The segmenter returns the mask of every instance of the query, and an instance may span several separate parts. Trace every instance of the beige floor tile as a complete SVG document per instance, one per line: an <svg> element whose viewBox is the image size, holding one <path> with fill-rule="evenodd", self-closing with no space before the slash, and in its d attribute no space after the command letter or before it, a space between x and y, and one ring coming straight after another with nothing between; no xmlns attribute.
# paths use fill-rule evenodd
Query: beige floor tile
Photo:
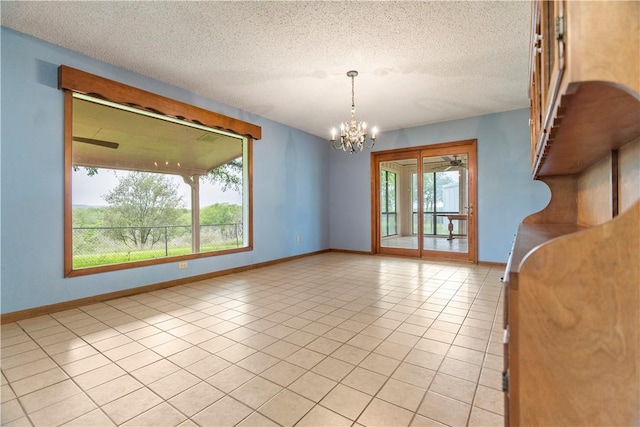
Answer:
<svg viewBox="0 0 640 427"><path fill-rule="evenodd" d="M296 331L295 329L282 325L277 325L263 331L265 334L270 335L276 338L281 339L291 334Z"/></svg>
<svg viewBox="0 0 640 427"><path fill-rule="evenodd" d="M264 371L270 367L278 363L279 359L277 358L262 352L257 352L246 358L237 363L237 365L245 369L254 373L254 374L258 374Z"/></svg>
<svg viewBox="0 0 640 427"><path fill-rule="evenodd" d="M259 408L259 412L280 424L286 426L291 426L295 424L314 406L314 402L290 391L285 389L279 393L265 404Z"/></svg>
<svg viewBox="0 0 640 427"><path fill-rule="evenodd" d="M476 383L441 373L437 373L433 381L429 390L444 396L448 397L470 404L473 402L473 398L475 393L477 384Z"/></svg>
<svg viewBox="0 0 640 427"><path fill-rule="evenodd" d="M379 373L383 375L390 376L400 363L400 361L392 358L377 354L373 353L368 356L361 362L359 366L366 369Z"/></svg>
<svg viewBox="0 0 640 427"><path fill-rule="evenodd" d="M480 377L479 384L488 387L501 391L502 391L502 371L498 371L490 369L482 369Z"/></svg>
<svg viewBox="0 0 640 427"><path fill-rule="evenodd" d="M75 377L108 364L112 363L110 360L101 354L97 354L83 359L72 362L61 367L69 376Z"/></svg>
<svg viewBox="0 0 640 427"><path fill-rule="evenodd" d="M232 365L227 368L208 378L206 381L218 389L226 393L229 393L256 376L254 374L236 365Z"/></svg>
<svg viewBox="0 0 640 427"><path fill-rule="evenodd" d="M498 269L447 263L419 262L420 273L415 276L415 261L346 255L325 254L265 268L91 305L21 322L31 337L17 324L2 325L2 366L9 378L2 375L3 425L30 423L18 403L32 409L29 415L75 425L146 425L263 425L350 425L357 427L377 425L456 425L468 422L472 425L502 424L502 318ZM76 400L79 404L67 411L53 410ZM231 393L252 404L253 409L224 393ZM10 370L23 365L33 368ZM21 400L13 399L15 389ZM94 410L94 402L104 406Z"/></svg>
<svg viewBox="0 0 640 427"><path fill-rule="evenodd" d="M53 425L59 425L72 420L91 411L96 409L95 405L85 394L77 394L45 408L29 414L32 421L36 426Z"/></svg>
<svg viewBox="0 0 640 427"><path fill-rule="evenodd" d="M36 349L24 352L13 356L5 357L4 352L2 355L2 360L1 362L3 371L36 361L48 357L48 356L44 351L37 347Z"/></svg>
<svg viewBox="0 0 640 427"><path fill-rule="evenodd" d="M476 365L450 358L445 358L440 366L439 371L443 373L467 380L468 381L476 382L478 381L481 368L480 366Z"/></svg>
<svg viewBox="0 0 640 427"><path fill-rule="evenodd" d="M175 407L181 412L187 416L190 417L214 403L225 395L222 392L205 382L201 382L168 400L169 403Z"/></svg>
<svg viewBox="0 0 640 427"><path fill-rule="evenodd" d="M143 351L147 348L136 342L132 342L127 344L117 347L107 351L103 352L104 355L113 361L116 361Z"/></svg>
<svg viewBox="0 0 640 427"><path fill-rule="evenodd" d="M66 352L73 349L86 346L87 342L80 338L75 337L69 340L60 342L42 347L45 352L49 355L52 356L57 354Z"/></svg>
<svg viewBox="0 0 640 427"><path fill-rule="evenodd" d="M490 354L487 354L484 362L483 367L486 368L497 370L502 370L504 366L504 357Z"/></svg>
<svg viewBox="0 0 640 427"><path fill-rule="evenodd" d="M376 397L415 413L426 392L426 389L393 379L389 379L383 387L377 394Z"/></svg>
<svg viewBox="0 0 640 427"><path fill-rule="evenodd" d="M330 357L327 357L310 370L314 372L336 381L340 381L350 372L355 368L355 365Z"/></svg>
<svg viewBox="0 0 640 427"><path fill-rule="evenodd" d="M69 378L59 367L55 368L11 383L11 387L17 396L22 396L38 390L63 381ZM3 397L3 401L5 401L4 396Z"/></svg>
<svg viewBox="0 0 640 427"><path fill-rule="evenodd" d="M403 361L409 363L428 369L433 370L437 370L441 364L444 358L442 355L435 354L430 352L419 350L414 348L407 356Z"/></svg>
<svg viewBox="0 0 640 427"><path fill-rule="evenodd" d="M187 389L200 382L201 380L197 377L184 370L179 370L148 385L148 387L165 400L170 398Z"/></svg>
<svg viewBox="0 0 640 427"><path fill-rule="evenodd" d="M383 340L387 338L393 331L392 329L388 329L384 327L374 325L370 325L361 332L361 334L376 338ZM387 323L389 322L384 322Z"/></svg>
<svg viewBox="0 0 640 427"><path fill-rule="evenodd" d="M104 412L118 425L123 423L143 413L162 402L162 399L147 388L141 388L101 407Z"/></svg>
<svg viewBox="0 0 640 427"><path fill-rule="evenodd" d="M166 403L162 403L143 413L123 424L123 426L132 426L141 427L145 426L152 427L163 426L167 427L176 426L186 420L186 417L168 404Z"/></svg>
<svg viewBox="0 0 640 427"><path fill-rule="evenodd" d="M254 411L248 407L227 395L191 418L197 423L202 426L234 426Z"/></svg>
<svg viewBox="0 0 640 427"><path fill-rule="evenodd" d="M473 405L486 410L487 410L500 415L504 415L504 392L480 385L477 391Z"/></svg>
<svg viewBox="0 0 640 427"><path fill-rule="evenodd" d="M124 375L88 390L87 393L97 404L101 406L143 387L143 384L142 384L129 375Z"/></svg>
<svg viewBox="0 0 640 427"><path fill-rule="evenodd" d="M168 357L184 350L192 347L192 344L189 343L180 339L174 339L168 342L152 347L153 351L159 354L164 357Z"/></svg>
<svg viewBox="0 0 640 427"><path fill-rule="evenodd" d="M429 339L450 344L454 341L457 334L441 330L435 329L432 326L423 336L425 339ZM445 321L441 323L446 323Z"/></svg>
<svg viewBox="0 0 640 427"><path fill-rule="evenodd" d="M125 334L129 337L134 340L140 340L162 332L159 328L149 325L129 332Z"/></svg>
<svg viewBox="0 0 640 427"><path fill-rule="evenodd" d="M287 356L286 361L306 369L310 369L316 365L326 357L325 355L308 349L306 348L302 348L288 357Z"/></svg>
<svg viewBox="0 0 640 427"><path fill-rule="evenodd" d="M117 378L126 374L126 372L115 363L110 363L75 377L74 380L83 390L87 390Z"/></svg>
<svg viewBox="0 0 640 427"><path fill-rule="evenodd" d="M185 369L194 375L202 379L206 379L228 367L232 364L225 360L214 355L211 355L192 364L187 366Z"/></svg>
<svg viewBox="0 0 640 427"><path fill-rule="evenodd" d="M426 395L421 405L418 410L418 413L426 417L444 424L454 426L459 426L466 425L468 416L470 411L470 405L464 403L429 391Z"/></svg>
<svg viewBox="0 0 640 427"><path fill-rule="evenodd" d="M409 334L401 332L395 330L392 334L387 337L386 341L397 344L407 347L411 348L418 342L420 338L414 335Z"/></svg>
<svg viewBox="0 0 640 427"><path fill-rule="evenodd" d="M405 409L376 398L368 406L358 419L358 423L367 426L376 426L395 427L408 426L411 421L414 413Z"/></svg>
<svg viewBox="0 0 640 427"><path fill-rule="evenodd" d="M71 380L66 380L61 382L36 391L21 397L19 399L27 413L32 413L82 392Z"/></svg>
<svg viewBox="0 0 640 427"><path fill-rule="evenodd" d="M192 344L193 345L197 345L212 339L216 337L215 333L208 330L196 327L198 330L180 337L183 340Z"/></svg>
<svg viewBox="0 0 640 427"><path fill-rule="evenodd" d="M317 427L321 426L328 427L349 427L353 424L351 420L321 406L317 405L310 410L296 425L296 427Z"/></svg>
<svg viewBox="0 0 640 427"><path fill-rule="evenodd" d="M243 421L236 425L236 427L279 427L279 425L258 412L254 412L246 418Z"/></svg>
<svg viewBox="0 0 640 427"><path fill-rule="evenodd" d="M293 364L289 363L285 361L281 361L259 375L283 387L286 387L306 372L306 370Z"/></svg>
<svg viewBox="0 0 640 427"><path fill-rule="evenodd" d="M278 385L260 377L255 377L231 393L231 396L237 400L254 409L258 409L262 405L282 390L282 387Z"/></svg>
<svg viewBox="0 0 640 427"><path fill-rule="evenodd" d="M229 347L216 353L217 356L228 361L232 363L236 363L245 358L257 352L256 350L250 347L240 343L236 343Z"/></svg>
<svg viewBox="0 0 640 427"><path fill-rule="evenodd" d="M357 334L354 332L339 328L334 328L324 334L323 333L323 337L337 341L341 343L345 343L355 336Z"/></svg>
<svg viewBox="0 0 640 427"><path fill-rule="evenodd" d="M39 349L38 344L32 341L25 342L15 345L8 347L2 349L2 357L4 358L24 353L30 351Z"/></svg>
<svg viewBox="0 0 640 427"><path fill-rule="evenodd" d="M447 354L447 357L470 363L477 365L482 365L485 357L485 353L480 351L454 345L452 345ZM501 361L502 364L502 358ZM502 367L502 365L499 366Z"/></svg>
<svg viewBox="0 0 640 427"><path fill-rule="evenodd" d="M146 385L150 384L171 374L181 369L176 365L165 359L163 359L131 372L131 374L139 381Z"/></svg>
<svg viewBox="0 0 640 427"><path fill-rule="evenodd" d="M285 359L292 354L299 350L301 347L292 343L282 340L274 343L260 350L265 353L275 357L279 359Z"/></svg>
<svg viewBox="0 0 640 427"><path fill-rule="evenodd" d="M153 348L172 341L176 339L174 336L166 332L161 332L151 335L141 339L138 339L137 342L143 345L148 348Z"/></svg>
<svg viewBox="0 0 640 427"><path fill-rule="evenodd" d="M398 360L403 360L410 351L411 351L411 347L410 347L387 341L383 341L379 346L374 349L374 353L378 354Z"/></svg>
<svg viewBox="0 0 640 427"><path fill-rule="evenodd" d="M318 336L314 334L300 330L299 330L284 338L283 340L296 345L303 347L315 340Z"/></svg>
<svg viewBox="0 0 640 427"><path fill-rule="evenodd" d="M367 351L371 351L375 349L375 348L384 341L382 339L369 336L368 335L358 334L348 341L347 344L360 348Z"/></svg>
<svg viewBox="0 0 640 427"><path fill-rule="evenodd" d="M416 344L414 348L443 356L448 352L451 346L450 344L425 338L421 338Z"/></svg>
<svg viewBox="0 0 640 427"><path fill-rule="evenodd" d="M3 372L8 381L12 382L20 380L36 374L50 370L57 367L56 363L51 359L47 357L30 362L13 368L7 369L3 368Z"/></svg>
<svg viewBox="0 0 640 427"><path fill-rule="evenodd" d="M104 353L105 351L133 342L133 340L125 335L119 334L109 338L99 341L91 343L93 344L91 345L99 351Z"/></svg>
<svg viewBox="0 0 640 427"><path fill-rule="evenodd" d="M105 427L116 426L100 409L95 409L87 413L64 424L64 426L85 427Z"/></svg>
<svg viewBox="0 0 640 427"><path fill-rule="evenodd" d="M484 352L488 344L488 339L482 339L460 335L458 335L452 344L462 347Z"/></svg>
<svg viewBox="0 0 640 427"><path fill-rule="evenodd" d="M474 406L471 411L471 415L469 421L468 426L473 427L501 427L505 424L503 416Z"/></svg>
<svg viewBox="0 0 640 427"><path fill-rule="evenodd" d="M4 403L5 402L16 398L17 396L16 395L8 384L3 384L5 385L0 386L0 402Z"/></svg>
<svg viewBox="0 0 640 427"><path fill-rule="evenodd" d="M376 394L387 380L387 376L359 367L357 367L347 375L342 381L342 383L350 387L368 394L372 396Z"/></svg>
<svg viewBox="0 0 640 427"><path fill-rule="evenodd" d="M7 424L12 421L20 419L25 417L25 414L18 400L14 399L1 403L0 406L0 421L3 426Z"/></svg>
<svg viewBox="0 0 640 427"><path fill-rule="evenodd" d="M243 340L242 343L257 350L261 350L279 340L277 338L261 333L257 333L250 337ZM295 333L285 338L289 338L297 333Z"/></svg>
<svg viewBox="0 0 640 427"><path fill-rule="evenodd" d="M323 337L319 337L304 348L326 355L328 355L332 353L342 345L342 343Z"/></svg>
<svg viewBox="0 0 640 427"><path fill-rule="evenodd" d="M337 382L312 372L307 372L287 387L291 390L315 402L319 402L337 383Z"/></svg>
<svg viewBox="0 0 640 427"><path fill-rule="evenodd" d="M151 364L160 360L162 357L156 353L151 350L146 350L124 358L117 361L117 364L127 372L132 372L143 367Z"/></svg>
<svg viewBox="0 0 640 427"><path fill-rule="evenodd" d="M372 400L372 396L346 386L339 384L324 398L320 402L321 405L350 419L355 421L360 415L367 405Z"/></svg>
<svg viewBox="0 0 640 427"><path fill-rule="evenodd" d="M211 355L210 353L198 347L194 346L174 354L167 358L171 362L183 368L191 365Z"/></svg>

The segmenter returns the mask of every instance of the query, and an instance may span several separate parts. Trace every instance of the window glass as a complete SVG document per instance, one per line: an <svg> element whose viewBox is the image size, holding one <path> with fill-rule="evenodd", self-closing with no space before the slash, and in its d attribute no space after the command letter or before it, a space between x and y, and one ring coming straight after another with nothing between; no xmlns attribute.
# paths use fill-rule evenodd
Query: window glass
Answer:
<svg viewBox="0 0 640 427"><path fill-rule="evenodd" d="M110 265L243 249L249 246L249 140L241 136L145 111L73 93L71 198L72 202L72 265L74 270Z"/></svg>

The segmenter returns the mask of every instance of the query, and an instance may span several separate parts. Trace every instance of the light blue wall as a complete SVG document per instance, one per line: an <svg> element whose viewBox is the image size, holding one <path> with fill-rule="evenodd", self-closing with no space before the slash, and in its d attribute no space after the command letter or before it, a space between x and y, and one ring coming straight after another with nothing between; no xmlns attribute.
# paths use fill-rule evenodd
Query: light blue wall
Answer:
<svg viewBox="0 0 640 427"><path fill-rule="evenodd" d="M0 273L2 314L9 312L236 267L329 248L329 191L328 186L329 150L325 141L303 132L213 101L10 30L2 27L1 34L1 190L1 262ZM65 279L63 273L63 94L57 87L57 67L63 64L262 126L263 139L254 143L254 186L253 201L254 223L254 251L189 261L188 270L178 270L175 263ZM295 235L300 235L300 243L295 243Z"/></svg>
<svg viewBox="0 0 640 427"><path fill-rule="evenodd" d="M531 179L529 164L529 147L528 109L507 112L381 133L373 151L379 151L471 139L478 139L478 203L476 210L478 217L479 260L489 262L506 262L511 243L519 222L526 216L543 208L548 203L550 192L545 184ZM363 152L353 155L340 151L333 151L330 157L330 243L332 248L360 251L371 251L371 219L370 152Z"/></svg>
<svg viewBox="0 0 640 427"><path fill-rule="evenodd" d="M100 294L331 248L370 251L370 156L368 152L353 155L329 149L326 141L300 131L216 102L10 30L2 28L0 36L1 47L0 236L0 255L1 312L5 313ZM63 64L262 126L263 139L254 143L254 251L191 261L187 270L178 270L175 263L65 279L63 275L63 98L57 87L57 67ZM509 112L383 133L379 136L376 151L474 138L478 138L479 256L481 261L505 262L513 234L521 218L546 206L550 193L544 184L531 181L529 173L527 110ZM300 243L295 242L295 235L300 235Z"/></svg>

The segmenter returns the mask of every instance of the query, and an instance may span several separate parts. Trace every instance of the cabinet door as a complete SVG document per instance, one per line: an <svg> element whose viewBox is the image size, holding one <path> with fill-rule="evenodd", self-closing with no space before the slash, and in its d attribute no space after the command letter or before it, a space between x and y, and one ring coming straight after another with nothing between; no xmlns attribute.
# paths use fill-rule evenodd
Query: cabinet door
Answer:
<svg viewBox="0 0 640 427"><path fill-rule="evenodd" d="M532 27L530 75L531 83L529 96L531 101L531 118L529 123L531 135L531 164L534 165L536 159L535 157L538 146L541 142L543 133L542 124L542 117L543 103L541 87L541 77L542 67L541 54L542 50L541 43L542 34L541 27L541 4L538 2L532 2L532 17L533 15Z"/></svg>
<svg viewBox="0 0 640 427"><path fill-rule="evenodd" d="M564 57L565 53L565 31L564 0L543 0L540 2L541 48L541 80L542 102L543 108L542 112L544 119L542 125L542 129L548 132L551 125L551 119L553 115L554 104L558 96L558 92L564 71L565 65Z"/></svg>

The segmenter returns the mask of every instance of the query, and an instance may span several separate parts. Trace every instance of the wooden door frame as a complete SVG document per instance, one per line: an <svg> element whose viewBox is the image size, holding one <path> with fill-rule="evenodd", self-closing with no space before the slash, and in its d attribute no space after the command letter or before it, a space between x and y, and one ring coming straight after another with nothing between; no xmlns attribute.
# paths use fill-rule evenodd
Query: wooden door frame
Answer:
<svg viewBox="0 0 640 427"><path fill-rule="evenodd" d="M379 187L380 183L379 164L383 162L415 157L417 161L417 170L418 176L422 176L422 157L431 157L441 155L452 154L452 149L457 154L467 154L468 158L468 204L473 207L468 219L468 253L463 253L436 251L424 251L420 241L417 249L385 248L386 253L397 255L442 259L453 259L478 263L477 237L478 217L477 182L477 139L469 139L421 146L409 147L401 149L372 152L370 160L371 174L371 220L372 254L380 254L380 200ZM423 218L423 205L419 202L418 211L418 217ZM423 193L422 179L418 179L418 186L419 194ZM419 236L422 236L423 221L418 221Z"/></svg>

